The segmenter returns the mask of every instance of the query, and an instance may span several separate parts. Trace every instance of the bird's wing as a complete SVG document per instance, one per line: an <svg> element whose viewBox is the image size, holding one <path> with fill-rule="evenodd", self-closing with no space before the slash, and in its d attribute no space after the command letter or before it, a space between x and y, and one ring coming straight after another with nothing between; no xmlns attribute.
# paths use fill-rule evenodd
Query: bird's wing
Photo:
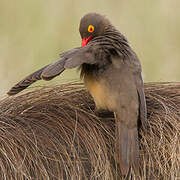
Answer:
<svg viewBox="0 0 180 180"><path fill-rule="evenodd" d="M15 85L10 89L7 93L9 96L14 95L25 89L32 84L38 80L42 79L41 78L41 75L44 69L48 67L48 65L44 67L29 75Z"/></svg>
<svg viewBox="0 0 180 180"><path fill-rule="evenodd" d="M77 67L84 63L93 64L95 63L95 56L90 47L85 47L81 48L76 48L65 52L59 55L63 58L51 64L45 69L43 71L41 77L45 80L49 80L59 75L65 69L69 69Z"/></svg>
<svg viewBox="0 0 180 180"><path fill-rule="evenodd" d="M135 81L135 82L139 98L140 106L139 111L140 115L139 116L142 124L145 129L149 128L148 127L147 124L147 111L146 102L144 90L144 86L142 78L141 72L136 72L135 77L134 75Z"/></svg>
<svg viewBox="0 0 180 180"><path fill-rule="evenodd" d="M57 61L49 65L43 70L41 74L41 78L48 81L49 80L50 80L59 75L66 69L64 67L66 59L64 58L62 58L58 60Z"/></svg>
<svg viewBox="0 0 180 180"><path fill-rule="evenodd" d="M82 48L77 48L67 51L62 54L61 53L61 58L55 62L46 66L35 72L31 74L12 87L7 94L10 95L14 95L18 93L26 88L38 80L44 79L45 80L50 80L59 75L66 69L70 69L79 66L84 63L93 64L95 63L95 55L90 47L91 46L87 46Z"/></svg>
<svg viewBox="0 0 180 180"><path fill-rule="evenodd" d="M63 55L66 59L64 67L67 69L69 69L77 67L84 63L90 64L94 64L97 63L96 60L95 56L96 52L97 49L91 46L88 46L88 45L80 49L73 53L68 53Z"/></svg>
<svg viewBox="0 0 180 180"><path fill-rule="evenodd" d="M138 93L140 106L139 111L140 114L139 115L140 121L141 119L142 126L146 129L148 128L147 121L147 111L145 95L144 90L144 83L143 83L141 67L138 57L137 57L135 53L134 55L134 59L131 60L129 64L130 64L131 71L133 72L133 75L135 83L137 90Z"/></svg>

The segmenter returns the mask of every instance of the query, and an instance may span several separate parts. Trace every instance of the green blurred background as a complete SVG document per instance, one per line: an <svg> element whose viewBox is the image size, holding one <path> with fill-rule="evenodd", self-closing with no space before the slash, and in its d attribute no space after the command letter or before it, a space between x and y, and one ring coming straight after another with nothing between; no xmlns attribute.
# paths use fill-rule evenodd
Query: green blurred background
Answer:
<svg viewBox="0 0 180 180"><path fill-rule="evenodd" d="M14 1L0 0L0 88L0 95L4 95L8 89L27 75L47 64L56 60L60 52L79 46L81 42L80 36L78 31L79 21L84 14L90 12L97 12L106 15L121 32L127 37L140 59L143 67L143 77L145 81L180 81L180 5L180 0L153 0L149 1L145 0L133 0L129 1L125 0L76 0L22 0ZM41 81L41 84L45 85L54 84L58 84L79 79L79 77L75 70L71 70L63 73L63 77L58 77L50 82Z"/></svg>

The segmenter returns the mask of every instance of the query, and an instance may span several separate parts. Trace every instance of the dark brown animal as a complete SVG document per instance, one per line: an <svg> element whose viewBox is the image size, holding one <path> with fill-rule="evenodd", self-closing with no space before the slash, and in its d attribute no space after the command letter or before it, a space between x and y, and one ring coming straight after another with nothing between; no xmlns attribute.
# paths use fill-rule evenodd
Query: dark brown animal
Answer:
<svg viewBox="0 0 180 180"><path fill-rule="evenodd" d="M145 90L148 113L148 121L149 129L148 134L139 127L140 163L140 178L136 178L133 171L130 172L130 178L122 177L118 166L114 161L113 150L114 152L115 124L114 118L109 117L112 113L107 114L105 118L100 118L96 117L93 110L95 106L92 99L87 92L82 84L65 84L52 87L45 87L33 90L33 88L28 92L0 100L0 180L42 180L46 179L55 180L81 180L79 179L88 180L123 180L127 179L136 180L178 180L180 176L180 116L180 83L165 83L149 83L145 84Z"/></svg>
<svg viewBox="0 0 180 180"><path fill-rule="evenodd" d="M147 127L146 122L146 102L145 100L143 83L141 75L141 66L137 56L130 46L127 40L110 22L110 21L100 14L93 13L89 13L81 19L79 30L82 38L82 47L71 50L61 54L61 59L52 64L46 66L27 77L14 86L8 93L10 95L14 95L27 87L34 82L41 79L50 80L63 72L64 70L69 68L80 67L82 77L87 87L95 102L97 109L101 109L111 111L115 113L116 120L115 141L115 149L116 161L119 163L122 174L126 175L131 167L132 167L136 174L139 175L139 158L138 127L138 120L142 122L143 127Z"/></svg>

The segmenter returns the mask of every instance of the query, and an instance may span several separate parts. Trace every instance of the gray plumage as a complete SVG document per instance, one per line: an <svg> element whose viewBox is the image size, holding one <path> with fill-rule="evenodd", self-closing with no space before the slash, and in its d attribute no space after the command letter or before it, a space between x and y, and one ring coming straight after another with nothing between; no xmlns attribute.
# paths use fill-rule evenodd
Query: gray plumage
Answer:
<svg viewBox="0 0 180 180"><path fill-rule="evenodd" d="M143 127L147 128L146 115L147 114L143 83L141 72L141 66L137 56L130 46L126 38L112 25L108 19L101 15L96 13L89 13L81 19L79 31L83 40L85 40L90 37L91 40L81 47L70 50L61 54L61 59L43 68L28 76L13 87L8 93L10 95L14 95L27 87L39 79L50 80L60 74L66 69L77 67L79 67L81 73L81 77L84 81L90 93L94 99L97 109L104 109L112 111L116 114L116 126L115 131L116 135L115 144L115 157L116 161L120 166L121 171L123 175L126 175L131 167L132 167L137 175L139 174L139 154L138 131L138 120L142 122ZM94 27L93 32L88 31L89 24Z"/></svg>

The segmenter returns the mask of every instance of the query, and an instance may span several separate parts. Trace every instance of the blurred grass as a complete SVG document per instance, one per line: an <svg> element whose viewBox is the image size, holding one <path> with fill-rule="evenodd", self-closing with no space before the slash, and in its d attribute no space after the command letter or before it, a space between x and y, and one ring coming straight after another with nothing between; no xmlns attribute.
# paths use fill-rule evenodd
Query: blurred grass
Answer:
<svg viewBox="0 0 180 180"><path fill-rule="evenodd" d="M128 39L141 60L143 67L143 75L145 81L180 81L180 73L179 69L180 63L180 1L176 0L171 1L167 0L158 0L147 1L141 0L137 1L113 0L110 1L106 0L77 1L69 0L70 1L62 0L36 0L26 1L22 0L16 1L12 1L0 0L0 78L1 84L0 91L0 95L4 94L10 87L27 75L47 64L56 60L60 52L79 46L81 41L78 30L79 22L80 18L87 12L98 12L106 15L113 23ZM80 78L75 70L64 72L62 77L57 78L51 82L41 82L44 84L59 84L66 81L70 81Z"/></svg>

